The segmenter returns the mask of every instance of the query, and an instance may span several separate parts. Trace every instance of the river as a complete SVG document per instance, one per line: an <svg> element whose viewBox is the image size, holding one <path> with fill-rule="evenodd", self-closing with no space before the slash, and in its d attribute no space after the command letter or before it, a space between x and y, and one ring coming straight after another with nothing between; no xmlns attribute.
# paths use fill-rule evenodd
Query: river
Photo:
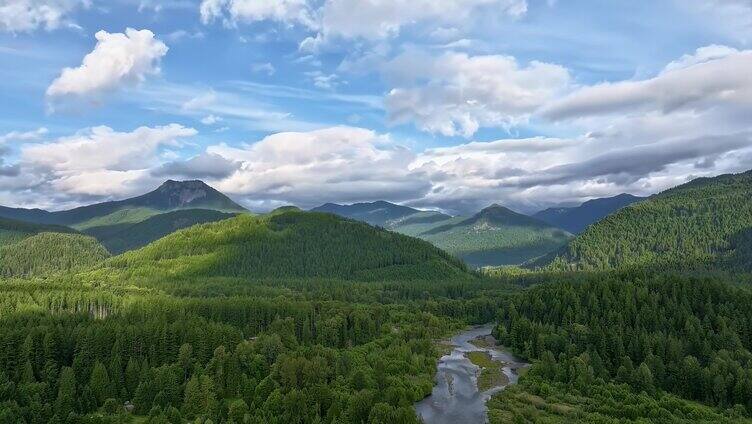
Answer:
<svg viewBox="0 0 752 424"><path fill-rule="evenodd" d="M451 339L452 349L451 353L442 357L438 362L434 388L432 394L415 405L416 412L425 424L483 424L487 422L486 402L492 395L517 382L519 376L518 370L529 365L497 346L486 348L476 346L469 342L475 339L490 335L494 325L489 324L464 331ZM479 391L477 384L478 369L464 354L473 351L480 351L488 353L492 359L503 363L503 371L509 381L484 391Z"/></svg>

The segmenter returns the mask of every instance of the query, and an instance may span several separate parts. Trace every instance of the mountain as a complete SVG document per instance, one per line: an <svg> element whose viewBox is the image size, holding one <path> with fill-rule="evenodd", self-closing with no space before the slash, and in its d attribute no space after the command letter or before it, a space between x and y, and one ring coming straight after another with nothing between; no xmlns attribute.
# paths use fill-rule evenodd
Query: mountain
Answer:
<svg viewBox="0 0 752 424"><path fill-rule="evenodd" d="M102 225L102 219L106 224L129 223L134 223L162 212L184 209L209 209L224 212L245 212L246 210L223 194L201 181L178 181L168 180L155 190L140 196L123 200L100 203L57 212L50 212L34 209L0 208L0 217L8 218L37 223L75 226L82 229ZM138 215L139 219L134 219L134 215Z"/></svg>
<svg viewBox="0 0 752 424"><path fill-rule="evenodd" d="M420 212L419 210L404 206L398 205L384 201L378 201L367 203L358 203L350 205L342 205L331 203L327 203L318 207L311 209L311 211L329 213L379 226L384 226L389 221L396 220L410 216Z"/></svg>
<svg viewBox="0 0 752 424"><path fill-rule="evenodd" d="M165 279L174 278L231 277L250 279L271 279L325 278L349 280L424 280L431 281L470 276L463 263L426 242L330 214L284 210L262 216L240 215L222 221L194 226L171 234L141 249L123 254L108 261L100 272L107 276L125 273L132 277Z"/></svg>
<svg viewBox="0 0 752 424"><path fill-rule="evenodd" d="M589 227L560 251L534 266L552 262L555 267L571 269L602 269L637 266L692 268L709 266L733 269L750 269L752 243L752 170L744 173L697 179L626 207Z"/></svg>
<svg viewBox="0 0 752 424"><path fill-rule="evenodd" d="M419 211L413 214L388 221L384 224L385 228L407 235L413 236L417 236L439 225L447 223L454 219L453 217L436 211Z"/></svg>
<svg viewBox="0 0 752 424"><path fill-rule="evenodd" d="M454 217L435 211L423 211L382 201L349 205L326 204L312 210L331 213L382 227L392 231L426 240L438 247L463 259L470 265L475 267L519 264L559 248L569 240L570 234L539 220L512 211L497 205L487 208L472 217Z"/></svg>
<svg viewBox="0 0 752 424"><path fill-rule="evenodd" d="M0 246L17 242L43 232L66 233L76 233L76 231L70 228L62 226L42 224L38 224L10 219L0 218Z"/></svg>
<svg viewBox="0 0 752 424"><path fill-rule="evenodd" d="M52 232L42 232L13 243L0 246L0 277L13 277L41 275L78 268L90 267L110 256L107 250L93 238L79 234Z"/></svg>
<svg viewBox="0 0 752 424"><path fill-rule="evenodd" d="M235 214L202 209L183 209L152 216L142 221L131 224L115 224L88 228L82 232L96 238L114 255L139 248L176 231L190 226L232 218Z"/></svg>
<svg viewBox="0 0 752 424"><path fill-rule="evenodd" d="M646 198L634 196L629 194L621 194L614 197L594 199L585 202L579 206L566 208L550 208L539 212L533 215L533 217L557 227L561 228L575 234L582 232L585 228L624 207L643 200Z"/></svg>
<svg viewBox="0 0 752 424"><path fill-rule="evenodd" d="M468 218L457 217L439 222L431 228L416 235L461 258L474 267L519 264L531 259L545 254L562 246L571 238L571 234L534 218L518 213L499 205L493 205Z"/></svg>

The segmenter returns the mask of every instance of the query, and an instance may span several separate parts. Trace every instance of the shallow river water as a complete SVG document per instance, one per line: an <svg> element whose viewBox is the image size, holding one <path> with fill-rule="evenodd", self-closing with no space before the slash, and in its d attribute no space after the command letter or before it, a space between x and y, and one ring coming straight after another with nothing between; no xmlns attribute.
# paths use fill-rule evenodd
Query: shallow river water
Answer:
<svg viewBox="0 0 752 424"><path fill-rule="evenodd" d="M432 394L415 405L416 412L425 424L482 424L487 422L487 411L485 403L491 396L509 385L517 383L518 377L518 370L529 365L498 347L484 348L478 347L470 343L473 339L490 335L493 328L493 323L467 330L453 337L450 341L453 347L451 353L442 357L438 362L434 388ZM472 351L483 351L488 353L494 360L504 362L503 371L509 382L482 392L478 390L477 383L478 367L471 363L465 354Z"/></svg>

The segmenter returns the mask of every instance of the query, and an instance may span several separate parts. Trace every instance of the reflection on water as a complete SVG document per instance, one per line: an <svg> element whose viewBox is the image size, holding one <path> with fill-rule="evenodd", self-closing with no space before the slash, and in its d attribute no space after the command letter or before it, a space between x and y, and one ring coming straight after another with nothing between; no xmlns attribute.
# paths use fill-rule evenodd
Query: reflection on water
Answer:
<svg viewBox="0 0 752 424"><path fill-rule="evenodd" d="M470 341L477 338L490 335L493 328L493 323L462 332L451 339L453 349L451 353L442 357L438 363L437 368L436 383L430 396L419 402L415 406L418 415L425 424L484 424L487 420L486 401L495 393L510 385L516 383L518 379L517 369L527 366L524 362L497 347L483 348L472 345ZM478 367L471 363L464 354L472 351L483 351L488 353L494 360L504 362L503 371L509 382L482 392L477 389L477 375Z"/></svg>

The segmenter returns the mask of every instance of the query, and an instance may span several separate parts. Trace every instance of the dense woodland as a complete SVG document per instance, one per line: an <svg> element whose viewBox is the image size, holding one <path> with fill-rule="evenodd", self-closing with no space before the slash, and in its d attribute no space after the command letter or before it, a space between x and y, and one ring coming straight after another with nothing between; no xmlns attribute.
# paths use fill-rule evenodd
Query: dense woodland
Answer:
<svg viewBox="0 0 752 424"><path fill-rule="evenodd" d="M694 268L716 267L719 260L725 268L749 268L749 262L742 259L734 249L734 242L745 238L749 240L749 230L752 225L752 171L741 174L698 179L622 209L618 212L591 226L557 255L552 265L557 269L603 269L623 267ZM537 264L549 262L550 258Z"/></svg>
<svg viewBox="0 0 752 424"><path fill-rule="evenodd" d="M594 385L601 387L606 381L627 385L636 393L644 393L651 396L665 392L734 412L730 415L747 416L752 409L752 294L747 288L739 288L715 279L633 273L568 276L509 297L500 311L500 324L494 332L500 341L526 357L537 361L532 373L540 379L584 391Z"/></svg>
<svg viewBox="0 0 752 424"><path fill-rule="evenodd" d="M92 266L99 263L110 256L109 252L92 237L76 234L42 232L32 236L23 238L0 246L0 276L5 277L40 275L54 273L60 271L78 269Z"/></svg>
<svg viewBox="0 0 752 424"><path fill-rule="evenodd" d="M151 290L83 287L71 291L69 281L7 280L1 298L0 355L0 417L1 423L92 422L128 422L134 416L148 417L147 422L305 423L334 422L417 423L411 404L431 393L438 349L433 341L466 324L488 322L494 316L507 289L500 289L496 282L481 281L453 284L411 283L362 283L363 290L353 295L350 282L323 281L309 284L291 283L254 283L234 281L252 294L232 293L232 283L224 280L222 287L230 287L229 297L218 295L216 285L195 285L181 296ZM126 414L122 406L126 400L136 406L132 414Z"/></svg>

